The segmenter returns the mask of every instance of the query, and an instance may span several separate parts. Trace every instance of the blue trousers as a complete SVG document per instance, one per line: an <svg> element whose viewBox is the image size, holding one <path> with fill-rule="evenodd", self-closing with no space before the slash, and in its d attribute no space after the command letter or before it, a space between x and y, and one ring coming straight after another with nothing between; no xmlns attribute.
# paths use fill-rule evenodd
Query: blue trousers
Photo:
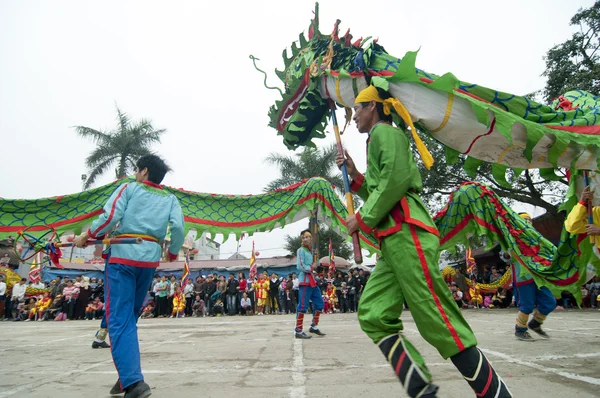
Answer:
<svg viewBox="0 0 600 398"><path fill-rule="evenodd" d="M527 314L531 314L536 306L540 314L547 315L553 311L556 306L556 300L548 288L544 287L538 288L535 283L531 283L515 287L515 302L522 313Z"/></svg>
<svg viewBox="0 0 600 398"><path fill-rule="evenodd" d="M297 313L306 313L310 304L311 300L313 304L313 309L316 311L322 311L324 307L324 304L321 292L319 287L312 287L308 285L300 285L298 292L298 298Z"/></svg>
<svg viewBox="0 0 600 398"><path fill-rule="evenodd" d="M155 269L136 267L119 264L108 264L105 270L106 276L105 287L106 309L106 321L110 339L112 356L123 389L139 381L144 380L141 370L139 345L136 325L138 317L142 310L143 303L155 273Z"/></svg>

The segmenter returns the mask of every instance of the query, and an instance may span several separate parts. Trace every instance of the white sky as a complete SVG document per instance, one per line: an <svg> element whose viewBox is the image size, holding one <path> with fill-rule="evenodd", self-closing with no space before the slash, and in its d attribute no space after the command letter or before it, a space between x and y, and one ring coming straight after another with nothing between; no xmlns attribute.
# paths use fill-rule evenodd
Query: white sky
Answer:
<svg viewBox="0 0 600 398"><path fill-rule="evenodd" d="M6 1L0 2L0 130L3 170L0 176L0 196L7 198L37 198L77 192L81 189L80 175L86 172L84 162L94 143L79 138L70 126L83 125L98 129L112 129L115 125L115 103L134 119L151 118L155 127L169 130L155 150L167 159L174 170L163 182L168 185L203 192L238 194L259 193L267 183L278 176L278 169L262 163L268 152L288 152L275 130L268 127L268 109L279 95L277 91L263 88L263 75L254 70L248 54L260 57L259 67L269 72L268 84L282 86L272 71L283 66L281 52L308 29L315 1L118 1L89 2L73 1ZM337 18L342 19L341 34L349 27L355 38L375 36L390 54L401 57L408 51L421 48L416 64L423 70L439 74L452 71L459 79L516 94L524 94L544 87L544 55L549 48L569 38L574 29L567 24L580 7L591 7L593 0L464 1L388 2L383 7L367 6L367 1L321 1L320 6L320 32L330 33ZM297 233L307 224L303 221L268 234L257 234L254 239L261 256L283 255L283 235ZM364 139L352 125L343 137L344 144L364 170L365 160ZM222 258L235 251L236 243L232 238L222 247ZM244 239L240 251L249 252L252 241ZM110 172L96 186L112 181ZM324 145L334 140L331 136L317 144ZM521 210L543 213L524 206Z"/></svg>

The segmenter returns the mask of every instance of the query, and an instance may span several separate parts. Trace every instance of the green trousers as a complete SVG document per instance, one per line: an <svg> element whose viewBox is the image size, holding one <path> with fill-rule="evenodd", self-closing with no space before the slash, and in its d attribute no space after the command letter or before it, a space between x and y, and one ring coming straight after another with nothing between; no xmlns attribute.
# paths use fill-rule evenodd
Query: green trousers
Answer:
<svg viewBox="0 0 600 398"><path fill-rule="evenodd" d="M431 233L409 224L404 224L402 230L383 239L381 246L382 255L368 281L359 303L358 316L361 328L376 344L391 335L397 334L404 329L400 317L405 299L408 304L413 318L420 333L426 341L436 348L444 359L451 357L466 349L477 345L476 339L470 327L463 317L439 271L439 238ZM413 356L417 363L424 363L417 353L413 351Z"/></svg>

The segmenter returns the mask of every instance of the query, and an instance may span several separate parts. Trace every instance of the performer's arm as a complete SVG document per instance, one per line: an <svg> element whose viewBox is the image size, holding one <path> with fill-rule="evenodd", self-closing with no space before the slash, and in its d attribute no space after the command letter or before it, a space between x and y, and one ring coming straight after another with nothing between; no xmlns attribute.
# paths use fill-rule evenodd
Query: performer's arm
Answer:
<svg viewBox="0 0 600 398"><path fill-rule="evenodd" d="M363 174L362 173L358 173L352 180L350 186L351 191L355 193L362 199L365 201L368 199L369 195L365 185L364 182L365 179Z"/></svg>
<svg viewBox="0 0 600 398"><path fill-rule="evenodd" d="M586 233L586 226L588 223L587 205L585 203L579 202L573 208L565 221L565 227L568 232L574 234L579 234Z"/></svg>
<svg viewBox="0 0 600 398"><path fill-rule="evenodd" d="M115 190L103 208L103 212L92 224L87 233L88 237L92 239L98 239L102 237L116 225L120 221L127 206L129 188L130 184L124 184Z"/></svg>
<svg viewBox="0 0 600 398"><path fill-rule="evenodd" d="M369 157L374 156L381 170L377 187L371 193L357 214L358 223L362 231L369 234L391 210L405 195L408 189L411 178L411 167L410 160L412 156L408 140L404 134L398 131L396 136L391 134L385 130L375 130L371 135ZM369 172L367 168L367 179L369 179Z"/></svg>
<svg viewBox="0 0 600 398"><path fill-rule="evenodd" d="M171 261L177 259L178 254L184 242L185 237L184 234L184 220L182 211L178 200L174 196L171 210L170 215L170 221L171 241L168 256Z"/></svg>

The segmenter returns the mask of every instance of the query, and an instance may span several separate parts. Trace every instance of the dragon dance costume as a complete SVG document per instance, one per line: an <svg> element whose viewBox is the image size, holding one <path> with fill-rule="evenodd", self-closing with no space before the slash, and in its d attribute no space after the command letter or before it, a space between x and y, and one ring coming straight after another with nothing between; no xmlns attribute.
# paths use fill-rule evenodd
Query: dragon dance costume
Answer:
<svg viewBox="0 0 600 398"><path fill-rule="evenodd" d="M304 245L297 250L297 274L299 282L298 299L296 318L295 334L297 338L310 338L303 331L303 322L305 314L309 307L311 301L313 304L313 316L309 332L319 335L325 335L318 329L319 319L324 307L324 301L320 290L313 276L313 270L312 268L314 260L311 250ZM311 234L307 230L304 234Z"/></svg>
<svg viewBox="0 0 600 398"><path fill-rule="evenodd" d="M379 347L411 397L434 397L438 387L431 383L431 375L419 353L402 334L403 326L400 318L405 300L408 304L417 327L423 338L436 348L445 359L450 358L479 397L511 397L510 392L481 351L476 348L476 338L457 306L439 271L439 233L418 194L422 188L422 181L405 132L381 121L371 129L367 143L367 172L353 180L351 187L365 202L356 216L360 229L366 233L374 232L381 242L381 256L366 286L359 305L358 316L361 328ZM383 103L388 115L390 106L397 108L398 99L382 101L375 87L371 86L359 93L354 103L375 102Z"/></svg>
<svg viewBox="0 0 600 398"><path fill-rule="evenodd" d="M105 271L105 283L106 315L105 319L111 343L111 350L122 390L144 379L141 370L136 323L145 298L161 256L161 243L165 238L168 226L170 226L171 240L168 257L175 259L184 241L183 215L177 199L171 194L163 190L160 185L147 181L143 183L133 182L124 184L115 190L103 208L103 213L92 224L88 232L89 238L98 239L119 224L116 230L117 237L140 237L145 241L138 245L116 245L112 247Z"/></svg>
<svg viewBox="0 0 600 398"><path fill-rule="evenodd" d="M528 327L542 337L547 338L549 337L541 327L549 314L553 311L556 306L556 300L550 290L544 286L539 287L535 282L531 274L518 258L510 258L510 264L512 273L515 302L519 310L516 320L515 331L515 336L519 339L525 341L533 341L528 332ZM521 216L531 225L531 217L526 213L521 213ZM532 320L528 323L529 316L534 312Z"/></svg>

